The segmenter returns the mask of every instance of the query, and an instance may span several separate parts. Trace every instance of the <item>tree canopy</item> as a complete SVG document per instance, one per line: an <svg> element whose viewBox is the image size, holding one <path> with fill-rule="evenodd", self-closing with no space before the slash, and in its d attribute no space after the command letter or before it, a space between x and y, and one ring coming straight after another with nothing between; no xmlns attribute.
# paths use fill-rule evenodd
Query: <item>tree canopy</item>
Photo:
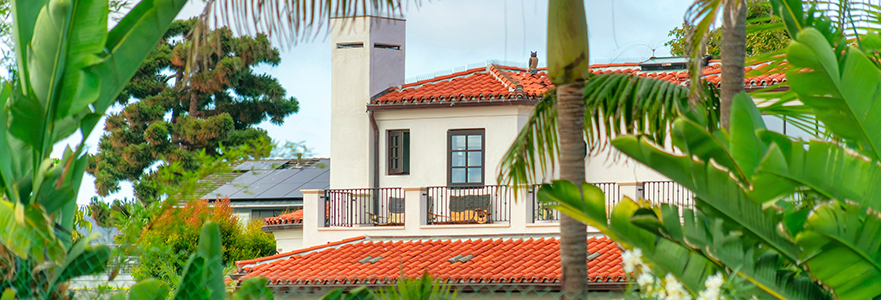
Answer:
<svg viewBox="0 0 881 300"><path fill-rule="evenodd" d="M205 36L199 51L202 58L192 71L188 85L182 80L187 63L189 43L193 42L188 35L197 20L174 21L161 41L144 62L116 100L123 108L107 118L104 135L99 142L99 152L90 159L87 171L96 177L96 186L100 195L104 196L119 190L120 181L134 182L136 196L141 200L154 198L156 193L148 183L154 166L161 168L168 164L177 163L188 169L196 168L198 163L196 156L201 150L210 155L220 154L221 146L233 147L258 138L269 140L267 132L254 126L268 120L274 124L281 124L286 117L298 111L298 103L295 98L286 96L286 91L274 77L266 74L255 74L253 68L262 64L276 66L280 61L279 51L272 47L267 36L260 33L254 37L234 36L230 28L222 27Z"/></svg>
<svg viewBox="0 0 881 300"><path fill-rule="evenodd" d="M767 53L785 48L789 44L790 38L787 32L782 29L777 30L761 30L753 32L748 32L746 38L746 53L747 57L759 54ZM771 11L771 4L765 0L749 0L747 8L747 20L753 20L752 24L759 24L776 23L780 21L770 19ZM686 56L687 26L684 22L682 26L672 29L667 36L672 38L663 45L670 47L671 56ZM706 37L706 54L711 55L716 58L721 57L721 28L717 27L709 31Z"/></svg>

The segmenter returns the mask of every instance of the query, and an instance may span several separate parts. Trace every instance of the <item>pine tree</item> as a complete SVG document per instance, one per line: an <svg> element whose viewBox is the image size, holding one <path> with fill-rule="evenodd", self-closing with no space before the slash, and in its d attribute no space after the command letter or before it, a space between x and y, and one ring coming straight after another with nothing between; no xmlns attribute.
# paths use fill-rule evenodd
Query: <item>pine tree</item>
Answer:
<svg viewBox="0 0 881 300"><path fill-rule="evenodd" d="M298 111L298 103L295 98L286 96L286 91L274 77L264 74L254 74L252 68L261 64L277 65L280 61L279 51L272 47L266 35L235 37L227 27L218 29L208 36L199 50L200 62L192 74L188 85L182 81L188 55L186 45L191 42L188 35L195 23L195 19L183 21L175 21L152 54L146 60L116 101L125 107L119 112L108 116L105 127L105 133L100 140L98 153L90 159L88 172L94 176L98 194L103 196L118 191L121 180L134 183L136 197L142 201L150 201L158 196L150 186L151 166L162 167L176 162L188 170L197 168L196 155L200 150L212 155L218 155L221 147L233 147L260 138L270 140L265 130L253 127L268 118L273 124L282 124L286 117Z"/></svg>

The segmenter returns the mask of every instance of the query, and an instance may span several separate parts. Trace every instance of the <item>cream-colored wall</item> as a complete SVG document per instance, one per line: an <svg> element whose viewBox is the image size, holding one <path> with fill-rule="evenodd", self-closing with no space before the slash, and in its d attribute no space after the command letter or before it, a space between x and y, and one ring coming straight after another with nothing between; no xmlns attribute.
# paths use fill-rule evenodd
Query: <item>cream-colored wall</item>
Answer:
<svg viewBox="0 0 881 300"><path fill-rule="evenodd" d="M303 229L292 229L290 230L279 230L272 232L275 237L276 243L276 247L279 253L288 252L294 250L303 248Z"/></svg>
<svg viewBox="0 0 881 300"><path fill-rule="evenodd" d="M405 20L376 17L358 17L353 19L332 18L331 23L332 80L331 99L331 156L333 160L333 166L345 166L345 172L330 172L330 186L334 188L360 188L372 186L372 154L373 148L371 126L366 108L371 96L389 87L402 84L404 80ZM337 45L343 43L363 43L363 48L348 48L338 49ZM373 48L375 43L401 46L400 50L382 49Z"/></svg>
<svg viewBox="0 0 881 300"><path fill-rule="evenodd" d="M497 106L406 109L376 112L375 117L380 131L380 187L412 187L447 186L448 145L447 134L449 130L464 129L485 129L485 167L484 181L486 185L494 185L500 160L519 132L519 124L529 117L532 106L516 106L501 105ZM387 160L387 130L410 129L410 175L388 175Z"/></svg>

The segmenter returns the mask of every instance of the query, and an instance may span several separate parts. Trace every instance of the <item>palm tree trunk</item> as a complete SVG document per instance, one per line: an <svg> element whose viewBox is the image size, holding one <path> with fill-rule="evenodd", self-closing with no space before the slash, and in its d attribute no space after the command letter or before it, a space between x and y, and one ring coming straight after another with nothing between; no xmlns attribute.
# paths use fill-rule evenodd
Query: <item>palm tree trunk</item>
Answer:
<svg viewBox="0 0 881 300"><path fill-rule="evenodd" d="M747 7L746 0L730 0L725 6L723 13L722 38L722 44L721 55L722 60L721 107L720 116L721 124L724 128L729 129L730 107L734 96L744 91L745 44L746 38L745 27L746 29L746 11Z"/></svg>
<svg viewBox="0 0 881 300"><path fill-rule="evenodd" d="M584 82L579 80L573 83L557 86L557 92L558 128L559 132L560 154L560 176L562 180L567 180L578 185L585 181L585 160L584 123L585 110L583 97L584 89ZM560 249L564 299L586 299L587 285L587 228L585 224L572 218L565 214L561 214L560 227L561 232Z"/></svg>

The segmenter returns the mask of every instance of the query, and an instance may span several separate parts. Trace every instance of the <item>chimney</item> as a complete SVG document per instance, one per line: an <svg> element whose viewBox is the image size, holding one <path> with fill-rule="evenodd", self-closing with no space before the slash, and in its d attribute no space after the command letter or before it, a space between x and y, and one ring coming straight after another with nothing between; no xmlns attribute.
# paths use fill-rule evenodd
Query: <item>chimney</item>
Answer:
<svg viewBox="0 0 881 300"><path fill-rule="evenodd" d="M370 16L361 16L352 18L331 18L332 81L331 102L331 188L362 188L373 187L374 152L374 135L370 119L366 107L372 96L390 87L402 85L404 81L405 35L405 19Z"/></svg>

